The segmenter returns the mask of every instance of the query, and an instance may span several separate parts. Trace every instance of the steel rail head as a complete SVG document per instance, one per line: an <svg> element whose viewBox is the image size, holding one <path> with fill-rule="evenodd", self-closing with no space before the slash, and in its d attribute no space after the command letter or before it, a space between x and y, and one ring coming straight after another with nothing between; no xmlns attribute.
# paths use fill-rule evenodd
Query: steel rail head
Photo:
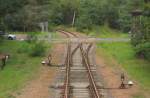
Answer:
<svg viewBox="0 0 150 98"><path fill-rule="evenodd" d="M81 44L78 44L77 46L72 52L71 56L73 56L76 52L78 49L79 47L80 49Z"/></svg>
<svg viewBox="0 0 150 98"><path fill-rule="evenodd" d="M73 36L78 38L79 37L75 34L71 32L66 31L69 33L73 35Z"/></svg>
<svg viewBox="0 0 150 98"><path fill-rule="evenodd" d="M96 84L94 80L94 78L91 71L90 66L88 62L88 58L87 60L88 56L86 54L85 50L84 52L82 45L80 48L82 55L83 61L84 59L84 64L85 64L88 72L89 80L91 83L90 83L94 91L94 93L96 97L94 98L100 98L99 92L97 88Z"/></svg>
<svg viewBox="0 0 150 98"><path fill-rule="evenodd" d="M66 73L64 85L64 91L62 97L63 98L69 98L70 92L70 79L69 81L70 77L70 70L71 58L70 60L71 56L71 43L68 43L68 50L66 60L67 61L66 64Z"/></svg>
<svg viewBox="0 0 150 98"><path fill-rule="evenodd" d="M86 51L87 56L88 55L91 48L92 48L93 44L94 43L90 43Z"/></svg>
<svg viewBox="0 0 150 98"><path fill-rule="evenodd" d="M69 34L73 35L73 37L77 37L77 38L79 37L75 34L74 33L62 30L58 30L56 31L60 32L64 34L69 38L71 36Z"/></svg>
<svg viewBox="0 0 150 98"><path fill-rule="evenodd" d="M68 30L62 30L62 31L70 34L73 35L73 36L78 38L78 37L75 33L67 31Z"/></svg>
<svg viewBox="0 0 150 98"><path fill-rule="evenodd" d="M70 37L70 35L62 30L55 30L57 31L61 33L62 33L67 36L68 39Z"/></svg>
<svg viewBox="0 0 150 98"><path fill-rule="evenodd" d="M64 82L65 88L63 98L69 98L70 89L69 86L70 88L69 81L70 70L71 56L71 47L69 42L68 45L68 51L66 61L66 75L65 84ZM69 38L71 36L68 34L72 34L74 37L75 35L69 32L66 32L62 30L60 30L58 31L64 34Z"/></svg>

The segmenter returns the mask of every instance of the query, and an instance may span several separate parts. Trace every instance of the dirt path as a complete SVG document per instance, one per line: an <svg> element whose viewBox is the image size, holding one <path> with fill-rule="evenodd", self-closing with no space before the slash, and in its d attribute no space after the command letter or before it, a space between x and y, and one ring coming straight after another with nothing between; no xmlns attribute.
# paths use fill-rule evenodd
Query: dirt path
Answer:
<svg viewBox="0 0 150 98"><path fill-rule="evenodd" d="M51 92L49 87L52 86L54 81L55 81L55 76L56 78L59 72L59 68L58 67L54 67L44 66L41 65L41 69L40 70L38 74L37 72L38 77L37 75L36 78L30 81L26 84L25 88L23 88L20 92L16 94L16 98L53 98L52 96L52 92ZM57 44L53 46L52 53L51 52L52 58L52 64L57 65L59 65L62 60L63 55L62 55L64 52L63 47L65 46L62 44Z"/></svg>
<svg viewBox="0 0 150 98"><path fill-rule="evenodd" d="M57 70L56 68L51 68L47 66L44 67L43 68L42 66L41 71L38 77L30 82L22 91L21 94L16 97L17 98L50 98L50 94L51 95L49 91L49 87L51 83L52 83L55 76L56 76Z"/></svg>

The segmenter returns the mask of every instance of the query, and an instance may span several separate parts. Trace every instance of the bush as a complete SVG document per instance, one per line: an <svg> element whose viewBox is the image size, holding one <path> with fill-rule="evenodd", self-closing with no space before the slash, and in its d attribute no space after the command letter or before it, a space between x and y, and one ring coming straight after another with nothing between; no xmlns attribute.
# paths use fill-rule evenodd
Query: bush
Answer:
<svg viewBox="0 0 150 98"><path fill-rule="evenodd" d="M145 42L147 43L142 43L136 46L136 48L135 48L137 56L145 58L149 60L150 60L150 42Z"/></svg>
<svg viewBox="0 0 150 98"><path fill-rule="evenodd" d="M31 50L30 55L34 57L39 56L44 56L46 49L45 45L41 42L38 42L34 44L31 48Z"/></svg>
<svg viewBox="0 0 150 98"><path fill-rule="evenodd" d="M90 18L85 16L81 16L81 18L80 16L78 20L77 18L77 21L75 25L76 25L78 31L81 31L85 29L91 29L92 27L92 19L90 19Z"/></svg>
<svg viewBox="0 0 150 98"><path fill-rule="evenodd" d="M2 43L4 39L4 37L0 36L0 43Z"/></svg>
<svg viewBox="0 0 150 98"><path fill-rule="evenodd" d="M27 40L28 38L27 42L30 43L35 43L37 40L37 33L33 32L29 32L27 36L28 36Z"/></svg>
<svg viewBox="0 0 150 98"><path fill-rule="evenodd" d="M119 19L119 23L120 29L124 32L129 32L131 30L131 26L132 22L131 24L132 20L131 21L132 17L130 15L126 15L122 14L124 15L120 15Z"/></svg>
<svg viewBox="0 0 150 98"><path fill-rule="evenodd" d="M29 53L31 50L31 45L30 44L26 42L22 42L22 43L19 47L17 51L19 53Z"/></svg>
<svg viewBox="0 0 150 98"><path fill-rule="evenodd" d="M43 42L41 42L33 41L35 42L31 41L33 42L28 43L30 42L21 42L23 43L19 45L17 51L17 53L25 53L33 57L40 56L44 56L46 49L45 44L44 46Z"/></svg>

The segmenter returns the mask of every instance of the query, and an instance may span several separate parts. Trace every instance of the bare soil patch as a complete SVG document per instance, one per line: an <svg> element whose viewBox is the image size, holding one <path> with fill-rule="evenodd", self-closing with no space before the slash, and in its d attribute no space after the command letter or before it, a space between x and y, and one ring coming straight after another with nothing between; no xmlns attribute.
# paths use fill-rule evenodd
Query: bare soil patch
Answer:
<svg viewBox="0 0 150 98"><path fill-rule="evenodd" d="M51 83L52 83L55 76L56 76L57 70L56 68L51 68L47 66L43 66L45 67L42 67L40 73L38 77L27 84L26 86L22 91L16 98L50 98L51 93L49 91L49 87Z"/></svg>
<svg viewBox="0 0 150 98"><path fill-rule="evenodd" d="M27 40L27 36L28 38L27 34L16 34L16 39L19 40Z"/></svg>

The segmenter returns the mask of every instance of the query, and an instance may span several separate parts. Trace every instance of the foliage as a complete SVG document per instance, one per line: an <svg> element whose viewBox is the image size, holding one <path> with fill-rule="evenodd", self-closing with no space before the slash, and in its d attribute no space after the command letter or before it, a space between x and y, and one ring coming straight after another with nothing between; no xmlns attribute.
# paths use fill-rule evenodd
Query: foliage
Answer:
<svg viewBox="0 0 150 98"><path fill-rule="evenodd" d="M37 37L38 33L36 32L28 32L27 35L27 40L28 38L27 42L30 43L35 43L37 41Z"/></svg>
<svg viewBox="0 0 150 98"><path fill-rule="evenodd" d="M150 21L149 23L150 19L149 15L150 9L150 7L147 6L147 2L143 8L144 9L143 11L143 15L142 15L136 18L139 19L136 21L140 22L139 25L139 29L138 27L139 31L137 32L131 32L135 35L132 37L131 38L132 44L134 45L138 56L141 57L142 55L142 57L147 59L150 60L150 56L149 52L150 48ZM150 3L150 2L148 3L149 5Z"/></svg>
<svg viewBox="0 0 150 98"><path fill-rule="evenodd" d="M38 23L49 20L48 19L48 13L47 11L49 6L48 3L49 0L18 0L11 0L13 1L5 0L0 0L0 23L3 27L3 28L7 30L20 31L33 31L37 30L39 28Z"/></svg>
<svg viewBox="0 0 150 98"><path fill-rule="evenodd" d="M32 45L26 42L21 42L23 43L19 45L17 51L17 53L24 53L29 54L31 50L31 47Z"/></svg>
<svg viewBox="0 0 150 98"><path fill-rule="evenodd" d="M31 48L31 50L30 55L34 57L39 56L44 56L45 52L46 52L45 45L44 46L43 42L38 42L34 44Z"/></svg>
<svg viewBox="0 0 150 98"><path fill-rule="evenodd" d="M0 36L0 43L2 43L4 39L4 37L2 36Z"/></svg>
<svg viewBox="0 0 150 98"><path fill-rule="evenodd" d="M119 25L119 28L124 32L128 32L132 29L131 28L132 21L131 18L132 20L131 15L123 13L123 14L118 17L120 17L118 21Z"/></svg>
<svg viewBox="0 0 150 98"><path fill-rule="evenodd" d="M83 16L79 18L78 19L76 23L77 30L81 31L85 29L91 29L92 25L92 20L90 19L86 16Z"/></svg>
<svg viewBox="0 0 150 98"><path fill-rule="evenodd" d="M25 49L29 48L27 47L22 47L25 46L32 46L32 44L28 44L27 42L9 41L4 41L4 42L0 44L0 52L7 53L11 56L6 64L6 68L5 66L4 70L0 70L0 97L3 98L9 98L10 95L11 97L12 92L13 92L23 87L26 82L35 76L35 72L36 74L41 65L40 64L41 58L37 57L32 57L27 54L28 51L26 50ZM21 47L22 48L21 53L18 53L18 51Z"/></svg>
<svg viewBox="0 0 150 98"><path fill-rule="evenodd" d="M138 81L143 88L149 91L150 91L150 87L149 89L150 84L149 82L150 80L149 75L150 77L149 70L150 69L149 62L147 61L142 59L136 58L135 53L136 55L136 52L133 47L129 42L102 42L98 44L98 50L99 52L97 53L101 54L102 57L106 60L106 64L108 64L114 67L115 67L115 69L119 67L120 66L125 69L125 71L133 78L137 80L135 81ZM118 64L114 63L114 59L116 63L117 61L117 63Z"/></svg>
<svg viewBox="0 0 150 98"><path fill-rule="evenodd" d="M50 9L51 9L50 12L50 22L55 24L58 25L63 24L68 25L72 24L72 20L74 13L74 12L78 12L79 7L80 3L78 2L81 0L70 0L72 1L68 0L57 0L53 1L54 0L50 1L51 6Z"/></svg>
<svg viewBox="0 0 150 98"><path fill-rule="evenodd" d="M14 0L9 2L8 0L0 0L2 2L0 8L0 13L1 15L0 20L0 24L4 26L2 27L8 30L19 31L32 31L39 30L39 26L37 25L41 22L48 21L53 25L54 24L58 25L62 24L67 25L71 25L73 20L74 13L76 13L75 25L79 30L86 29L91 29L92 26L99 25L108 24L110 27L120 29L125 31L129 31L130 29L130 21L131 17L129 17L130 13L128 12L132 11L130 9L132 5L133 7L132 1L128 0L112 0L110 4L110 0L59 0ZM137 5L139 5L140 0L137 1Z"/></svg>
<svg viewBox="0 0 150 98"><path fill-rule="evenodd" d="M148 58L146 59L150 60L150 51L149 53L150 49L150 43L148 42L139 44L135 47L136 53L137 55L143 58Z"/></svg>
<svg viewBox="0 0 150 98"><path fill-rule="evenodd" d="M101 38L118 38L129 39L129 38L128 34L121 32L115 29L112 29L106 25L104 26L99 26L101 27L97 26L96 28L96 26L91 29L93 30L85 31L91 36Z"/></svg>

